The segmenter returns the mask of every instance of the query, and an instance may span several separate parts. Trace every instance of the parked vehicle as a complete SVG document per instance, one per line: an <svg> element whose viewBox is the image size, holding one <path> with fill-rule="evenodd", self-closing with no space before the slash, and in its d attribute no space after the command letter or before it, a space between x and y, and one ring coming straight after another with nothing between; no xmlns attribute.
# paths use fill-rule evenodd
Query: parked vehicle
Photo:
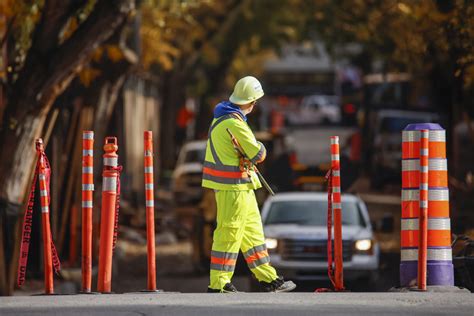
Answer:
<svg viewBox="0 0 474 316"><path fill-rule="evenodd" d="M294 125L325 124L333 124L341 122L341 111L338 102L339 104L337 96L323 95L311 95L303 98L299 108L296 112L289 112L287 115L287 120L290 125Z"/></svg>
<svg viewBox="0 0 474 316"><path fill-rule="evenodd" d="M172 182L171 187L173 194L174 200L177 204L194 203L201 200L203 192L201 185L203 163L205 155L206 145L206 140L200 140L196 141L192 141L187 143L182 147L178 157L176 167L172 175Z"/></svg>
<svg viewBox="0 0 474 316"><path fill-rule="evenodd" d="M327 269L327 193L299 192L297 193L281 193L267 199L262 210L262 218L266 239L266 243L271 259L272 265L283 275L289 279L300 281L323 281L328 280ZM366 206L362 200L354 195L342 194L342 226L344 273L344 279L348 281L358 281L365 284L371 283L375 278L379 263L379 247L375 240Z"/></svg>
<svg viewBox="0 0 474 316"><path fill-rule="evenodd" d="M402 144L402 131L407 125L417 123L435 123L439 121L439 115L432 112L425 112L401 110L380 110L373 113L373 133L372 137L373 141L371 170L374 187L380 187L387 183L399 183L401 172Z"/></svg>

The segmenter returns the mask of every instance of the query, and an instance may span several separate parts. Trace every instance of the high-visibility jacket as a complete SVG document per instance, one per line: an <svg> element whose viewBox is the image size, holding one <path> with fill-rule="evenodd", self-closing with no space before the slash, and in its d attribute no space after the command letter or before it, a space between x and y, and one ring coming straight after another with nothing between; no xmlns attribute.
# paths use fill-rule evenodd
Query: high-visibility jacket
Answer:
<svg viewBox="0 0 474 316"><path fill-rule="evenodd" d="M257 176L253 170L241 170L239 156L232 144L230 136L226 130L228 128L239 142L242 148L251 161L255 164L264 160L266 156L266 150L263 144L257 141L250 128L240 113L231 113L215 118L211 124L203 168L203 176L202 187L218 190L247 190L260 188L261 184Z"/></svg>

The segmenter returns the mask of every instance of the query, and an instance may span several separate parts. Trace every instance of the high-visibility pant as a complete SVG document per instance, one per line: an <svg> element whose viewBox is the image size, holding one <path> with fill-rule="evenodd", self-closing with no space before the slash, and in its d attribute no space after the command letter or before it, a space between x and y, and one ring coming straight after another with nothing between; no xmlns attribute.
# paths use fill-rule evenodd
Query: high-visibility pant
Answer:
<svg viewBox="0 0 474 316"><path fill-rule="evenodd" d="M260 281L271 282L277 278L277 274L274 268L269 264L270 260L265 243L262 222L255 195L253 190L239 191L231 191L222 190L216 191L217 213L217 226L214 232L213 242L211 255L210 276L210 288L215 289L222 289L224 285L230 282L235 268L239 250L241 250L250 269L255 276Z"/></svg>

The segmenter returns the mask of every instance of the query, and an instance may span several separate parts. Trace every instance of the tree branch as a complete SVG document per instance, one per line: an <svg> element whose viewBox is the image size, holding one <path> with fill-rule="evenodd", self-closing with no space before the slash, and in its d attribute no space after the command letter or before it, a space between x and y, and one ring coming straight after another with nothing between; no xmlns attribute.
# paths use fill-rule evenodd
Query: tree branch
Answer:
<svg viewBox="0 0 474 316"><path fill-rule="evenodd" d="M35 63L30 61L21 73L13 89L18 94L11 96L9 106L12 112L10 116L19 121L27 112L48 110L54 100L68 85L77 72L87 61L93 51L113 34L115 30L134 8L135 0L117 0L111 1L99 0L90 15L69 38L56 49L52 51L46 56L39 54L31 56Z"/></svg>
<svg viewBox="0 0 474 316"><path fill-rule="evenodd" d="M32 46L36 47L38 52L43 55L47 54L52 50L56 48L58 44L59 35L68 19L72 17L75 12L86 4L88 0L47 0L44 5L42 18L34 37ZM38 43L39 45L33 45Z"/></svg>

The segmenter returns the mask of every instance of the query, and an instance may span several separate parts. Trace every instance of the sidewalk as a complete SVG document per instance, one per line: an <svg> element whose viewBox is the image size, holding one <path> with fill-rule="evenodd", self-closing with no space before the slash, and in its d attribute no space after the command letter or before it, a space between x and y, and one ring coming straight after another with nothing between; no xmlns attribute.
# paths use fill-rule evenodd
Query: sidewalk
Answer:
<svg viewBox="0 0 474 316"><path fill-rule="evenodd" d="M474 305L474 294L465 293L411 293L278 293L199 294L161 293L156 294L138 293L107 295L66 295L15 297L0 297L0 312L1 316L36 315L42 314L55 315L149 315L272 315L359 315L363 316L372 315L425 315L429 314L444 315L473 315Z"/></svg>

